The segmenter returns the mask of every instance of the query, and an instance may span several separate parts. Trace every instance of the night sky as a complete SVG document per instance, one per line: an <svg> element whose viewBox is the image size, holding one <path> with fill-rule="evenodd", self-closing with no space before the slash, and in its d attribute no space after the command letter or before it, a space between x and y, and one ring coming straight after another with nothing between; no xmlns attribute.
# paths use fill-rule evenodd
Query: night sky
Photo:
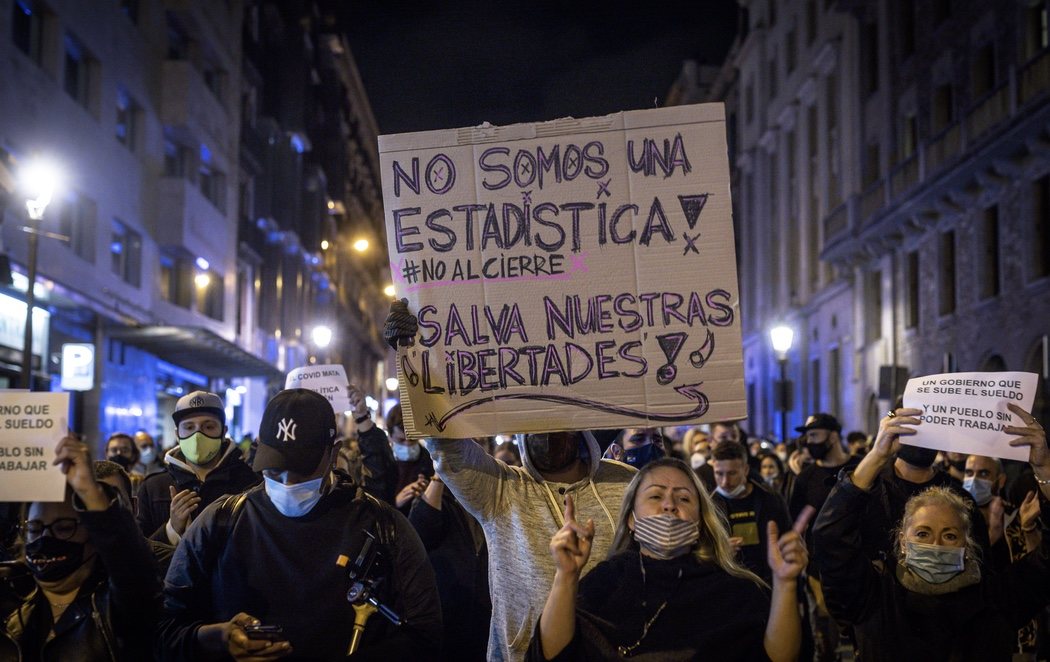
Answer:
<svg viewBox="0 0 1050 662"><path fill-rule="evenodd" d="M666 2L490 2L341 2L339 11L382 134L476 125L484 121L499 125L554 119L565 116L586 117L662 104L685 59L719 65L733 40L738 6L731 0L701 0Z"/></svg>

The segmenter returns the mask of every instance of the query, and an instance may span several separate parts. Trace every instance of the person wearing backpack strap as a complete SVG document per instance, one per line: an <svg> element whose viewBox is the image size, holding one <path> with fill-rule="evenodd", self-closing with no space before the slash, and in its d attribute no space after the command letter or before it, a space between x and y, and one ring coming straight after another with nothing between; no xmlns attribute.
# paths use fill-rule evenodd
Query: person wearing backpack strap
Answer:
<svg viewBox="0 0 1050 662"><path fill-rule="evenodd" d="M353 584L347 568L369 548L378 553L367 577L373 581L372 597L399 617L400 626L376 613L368 620L353 659L424 659L441 648L441 615L434 574L418 536L401 513L341 479L331 470L337 453L335 414L326 398L306 389L288 389L277 394L268 404L262 418L253 468L264 475L264 483L242 495L216 500L189 526L174 556L165 581L163 609L156 652L160 660L213 659L228 655L237 660L316 659L345 658L352 637L356 610L346 597ZM266 638L250 636L253 625L273 626Z"/></svg>

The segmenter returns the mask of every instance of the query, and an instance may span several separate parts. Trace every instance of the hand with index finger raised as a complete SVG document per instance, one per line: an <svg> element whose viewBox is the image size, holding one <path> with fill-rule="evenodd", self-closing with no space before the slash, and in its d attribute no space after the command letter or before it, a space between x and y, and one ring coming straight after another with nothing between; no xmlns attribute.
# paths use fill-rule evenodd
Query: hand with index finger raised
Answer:
<svg viewBox="0 0 1050 662"><path fill-rule="evenodd" d="M556 565L556 572L565 575L569 575L578 577L589 558L594 531L594 522L590 519L585 526L578 523L575 516L575 505L570 494L566 499L566 504L564 514L564 525L552 538L550 545L550 550Z"/></svg>

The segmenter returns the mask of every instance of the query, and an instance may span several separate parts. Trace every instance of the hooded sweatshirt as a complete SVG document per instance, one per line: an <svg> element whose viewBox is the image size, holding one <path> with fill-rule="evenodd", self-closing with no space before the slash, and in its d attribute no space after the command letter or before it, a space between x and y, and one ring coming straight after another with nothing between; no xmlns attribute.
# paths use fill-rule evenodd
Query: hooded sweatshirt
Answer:
<svg viewBox="0 0 1050 662"><path fill-rule="evenodd" d="M564 497L573 495L577 520L582 523L593 518L595 531L590 558L583 575L606 557L612 542L624 492L635 471L631 466L615 461L601 459L600 450L592 435L585 432L586 447L581 449L580 457L588 466L587 477L573 484L546 481L532 463L526 444L521 447L523 467L511 467L493 458L474 442L462 440L427 439L425 443L434 460L437 473L467 511L481 524L489 551L489 575L492 609L487 660L523 660L554 579L555 565L549 550L550 539L563 525Z"/></svg>

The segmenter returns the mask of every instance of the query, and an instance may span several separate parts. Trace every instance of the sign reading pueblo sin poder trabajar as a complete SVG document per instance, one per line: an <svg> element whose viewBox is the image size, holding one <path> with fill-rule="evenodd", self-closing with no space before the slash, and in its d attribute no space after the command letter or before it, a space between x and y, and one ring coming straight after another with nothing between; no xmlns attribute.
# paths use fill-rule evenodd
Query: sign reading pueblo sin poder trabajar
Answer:
<svg viewBox="0 0 1050 662"><path fill-rule="evenodd" d="M398 351L398 371L407 432L412 436L458 438L498 433L668 425L745 417L746 411L724 112L718 103L499 127L478 127L379 137L390 264L398 297L406 297L420 324L414 345Z"/></svg>

